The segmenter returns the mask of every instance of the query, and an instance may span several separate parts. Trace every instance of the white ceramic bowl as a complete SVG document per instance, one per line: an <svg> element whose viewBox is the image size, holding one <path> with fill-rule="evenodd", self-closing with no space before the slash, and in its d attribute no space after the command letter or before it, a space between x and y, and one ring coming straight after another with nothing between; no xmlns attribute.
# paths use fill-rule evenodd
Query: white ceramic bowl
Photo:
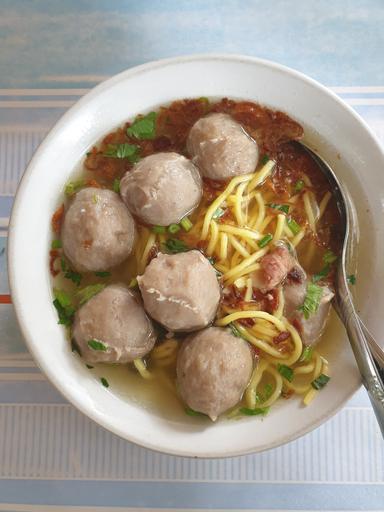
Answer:
<svg viewBox="0 0 384 512"><path fill-rule="evenodd" d="M384 311L384 287L376 287L376 282L383 282L384 225L381 221L384 202L384 155L378 143L366 125L346 104L324 87L304 75L282 66L253 58L237 56L208 55L177 58L151 63L128 70L99 85L67 112L52 130L38 149L24 175L17 194L10 224L9 255L9 272L13 301L21 328L30 350L39 365L59 391L80 410L101 425L126 439L153 449L173 454L202 457L222 457L261 451L287 442L315 428L335 413L358 387L360 381L350 349L342 328L334 321L328 335L329 341L325 350L331 362L332 380L310 407L304 408L297 399L285 401L273 409L266 419L248 418L241 421L223 421L208 427L191 421L188 416L178 421L172 421L144 409L104 388L71 353L52 304L51 283L48 268L48 253L51 236L50 219L64 185L75 167L88 149L103 135L137 114L179 98L204 96L248 99L286 112L304 126L306 141L329 162L351 193L357 207L360 227L359 264L357 299L365 319L373 332L379 332L382 324L379 312Z"/></svg>

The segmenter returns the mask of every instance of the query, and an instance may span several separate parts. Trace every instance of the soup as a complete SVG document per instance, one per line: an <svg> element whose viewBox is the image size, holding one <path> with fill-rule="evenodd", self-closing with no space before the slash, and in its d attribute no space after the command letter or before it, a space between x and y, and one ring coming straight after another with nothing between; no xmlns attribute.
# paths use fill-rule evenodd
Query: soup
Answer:
<svg viewBox="0 0 384 512"><path fill-rule="evenodd" d="M329 315L336 262L341 248L338 213L328 184L304 147L297 142L303 135L302 127L286 115L250 102L201 98L178 101L135 119L111 133L87 153L78 177L65 186L63 203L52 217L54 235L49 258L59 322L66 326L73 347L106 388L126 381L126 395L145 404L171 403L191 416L225 417L264 416L278 399L299 396L307 406L330 380L328 363L321 355L321 337Z"/></svg>

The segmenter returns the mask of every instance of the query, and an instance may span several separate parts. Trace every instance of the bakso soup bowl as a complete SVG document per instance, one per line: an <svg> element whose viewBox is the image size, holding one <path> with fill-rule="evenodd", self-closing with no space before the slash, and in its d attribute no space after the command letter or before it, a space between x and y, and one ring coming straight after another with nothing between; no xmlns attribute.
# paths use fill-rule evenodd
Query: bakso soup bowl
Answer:
<svg viewBox="0 0 384 512"><path fill-rule="evenodd" d="M162 408L161 400L153 397L146 401L120 376L119 385L102 386L99 374L89 370L78 356L73 353L62 325L58 325L57 314L52 304L53 298L48 256L52 238L51 219L66 184L87 153L103 136L139 113L145 113L177 99L199 97L245 99L285 112L304 127L304 142L319 153L332 167L349 192L356 208L359 227L357 263L356 302L360 313L374 334L380 333L381 321L379 312L384 310L384 287L376 285L383 281L384 227L382 220L384 200L384 155L375 137L356 113L327 88L298 72L271 62L243 56L208 55L176 58L146 64L123 72L97 86L73 106L57 123L35 153L24 175L18 190L11 218L8 260L12 298L19 323L29 349L44 373L69 402L106 429L128 440L149 448L170 454L198 457L222 457L253 453L272 448L293 440L317 427L337 412L360 386L360 378L344 331L333 312L321 346L321 353L328 360L331 380L307 408L299 398L281 399L265 417L249 416L237 421L224 418L214 423L203 418L190 416L180 409Z"/></svg>

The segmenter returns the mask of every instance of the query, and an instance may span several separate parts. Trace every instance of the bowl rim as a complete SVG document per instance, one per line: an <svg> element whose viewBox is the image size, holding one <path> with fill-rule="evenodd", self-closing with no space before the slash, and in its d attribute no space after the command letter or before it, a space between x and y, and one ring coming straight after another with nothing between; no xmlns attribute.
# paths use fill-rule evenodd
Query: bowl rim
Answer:
<svg viewBox="0 0 384 512"><path fill-rule="evenodd" d="M12 262L15 251L15 235L17 223L17 215L24 191L27 189L29 180L40 154L70 117L104 91L123 79L127 79L158 68L198 61L210 61L215 60L242 63L252 63L282 72L310 85L324 94L329 96L352 115L355 120L368 134L372 142L376 145L384 160L384 151L378 139L369 126L358 114L335 93L325 86L304 74L289 67L269 60L239 54L223 53L207 53L201 54L185 55L152 61L125 70L100 83L88 92L66 111L48 132L32 157L20 181L16 191L9 222L7 258L8 268L8 279L16 318L27 347L38 366L64 398L81 412L106 429L124 439L154 451L178 456L198 458L225 458L257 453L274 448L295 440L318 427L337 413L360 387L360 383L352 387L346 399L336 407L296 432L257 449L253 448L234 450L230 449L227 453L209 453L196 455L193 451L186 448L178 449L163 449L154 442L146 441L110 423L95 409L86 404L68 389L61 379L57 377L51 366L43 359L38 359L34 351L35 342L29 333L28 326L22 315L22 292L16 287L15 274L15 269Z"/></svg>

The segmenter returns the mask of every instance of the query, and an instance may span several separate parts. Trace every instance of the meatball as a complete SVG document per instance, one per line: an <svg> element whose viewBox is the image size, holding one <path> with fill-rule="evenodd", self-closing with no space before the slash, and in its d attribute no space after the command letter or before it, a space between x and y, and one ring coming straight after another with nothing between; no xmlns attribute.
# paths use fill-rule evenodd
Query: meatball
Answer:
<svg viewBox="0 0 384 512"><path fill-rule="evenodd" d="M73 328L73 337L77 344L84 360L90 363L127 363L144 356L152 349L156 340L155 332L152 323L146 314L138 299L125 285L114 284L108 286L82 306L76 313Z"/></svg>
<svg viewBox="0 0 384 512"><path fill-rule="evenodd" d="M134 244L135 236L135 224L133 218L120 198L116 193L110 190L89 187L79 191L70 205L65 215L61 234L64 253L76 270L85 272L106 270L120 263L130 255Z"/></svg>
<svg viewBox="0 0 384 512"><path fill-rule="evenodd" d="M144 306L149 315L171 331L191 331L203 328L213 321L220 299L220 288L214 268L204 256L196 250L171 255L160 254L147 266L143 275L137 278L144 302Z"/></svg>
<svg viewBox="0 0 384 512"><path fill-rule="evenodd" d="M234 336L227 328L210 327L190 336L182 345L178 353L177 366L177 381L179 393L188 406L194 410L207 414L214 422L219 415L237 404L240 400L246 387L250 380L253 368L253 358L247 342Z"/></svg>
<svg viewBox="0 0 384 512"><path fill-rule="evenodd" d="M187 149L193 160L199 168L202 175L210 179L222 181L227 180L235 176L255 172L259 157L259 152L257 144L245 131L239 123L226 114L214 113L200 119L194 124L189 134L187 141Z"/></svg>
<svg viewBox="0 0 384 512"><path fill-rule="evenodd" d="M202 185L201 178L197 169L192 162L183 156L170 151L170 153L158 153L146 157L136 164L133 170L127 172L121 181L120 186L121 195L125 203L131 212L146 223L165 226L178 222L197 207L202 197Z"/></svg>

